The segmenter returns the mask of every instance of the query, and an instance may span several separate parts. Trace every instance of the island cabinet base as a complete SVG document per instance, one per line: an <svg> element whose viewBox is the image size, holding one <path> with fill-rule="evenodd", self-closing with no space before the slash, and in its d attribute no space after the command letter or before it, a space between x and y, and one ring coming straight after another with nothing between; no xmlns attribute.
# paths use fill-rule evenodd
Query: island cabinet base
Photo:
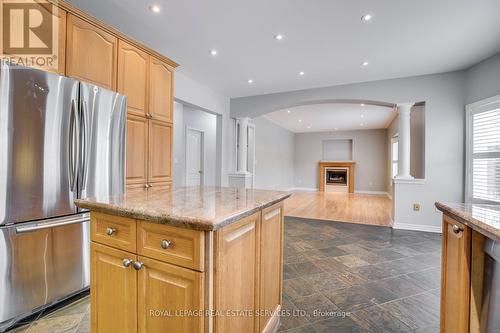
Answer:
<svg viewBox="0 0 500 333"><path fill-rule="evenodd" d="M485 257L484 248L486 237L450 216L443 215L443 224L441 290L440 333L479 333L485 331L485 327L481 327L481 321L483 301L483 284L484 262Z"/></svg>
<svg viewBox="0 0 500 333"><path fill-rule="evenodd" d="M278 328L282 296L283 246L283 203L281 202L214 231L202 231L92 212L91 217L91 324L93 333L124 332L243 332L275 332Z"/></svg>

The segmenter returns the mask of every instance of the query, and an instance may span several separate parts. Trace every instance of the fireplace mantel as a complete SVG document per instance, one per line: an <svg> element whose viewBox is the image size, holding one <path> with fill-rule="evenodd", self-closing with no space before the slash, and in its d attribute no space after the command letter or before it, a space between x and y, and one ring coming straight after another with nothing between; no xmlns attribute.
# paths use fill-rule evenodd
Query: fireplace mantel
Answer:
<svg viewBox="0 0 500 333"><path fill-rule="evenodd" d="M325 169L331 167L341 167L349 169L349 183L348 193L354 193L354 176L355 162L351 161L318 161L319 169L319 176L318 183L320 192L325 192Z"/></svg>

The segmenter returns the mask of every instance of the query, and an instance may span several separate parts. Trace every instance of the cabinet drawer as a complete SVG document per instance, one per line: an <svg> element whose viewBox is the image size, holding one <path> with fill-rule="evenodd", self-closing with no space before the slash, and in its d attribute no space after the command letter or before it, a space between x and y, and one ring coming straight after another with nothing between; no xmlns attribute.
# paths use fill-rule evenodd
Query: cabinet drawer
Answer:
<svg viewBox="0 0 500 333"><path fill-rule="evenodd" d="M180 266L200 271L204 271L204 233L200 231L174 227L145 221L138 221L138 254Z"/></svg>
<svg viewBox="0 0 500 333"><path fill-rule="evenodd" d="M92 212L91 215L91 240L95 242L107 245L116 248L132 252L136 252L136 220L133 219Z"/></svg>

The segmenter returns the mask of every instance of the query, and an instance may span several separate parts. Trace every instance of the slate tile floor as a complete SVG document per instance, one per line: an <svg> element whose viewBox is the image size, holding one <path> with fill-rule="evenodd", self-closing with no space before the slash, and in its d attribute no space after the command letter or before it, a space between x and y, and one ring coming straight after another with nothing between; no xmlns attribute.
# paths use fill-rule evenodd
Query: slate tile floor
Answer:
<svg viewBox="0 0 500 333"><path fill-rule="evenodd" d="M288 333L359 332L438 332L439 322L439 301L441 236L437 234L409 231L394 230L384 227L287 217L285 224L284 283L283 314L279 331ZM48 333L65 332L80 333L89 332L89 300L87 296L57 310L45 314L39 319L11 331L18 333Z"/></svg>
<svg viewBox="0 0 500 333"><path fill-rule="evenodd" d="M285 226L284 287L283 314L279 331L288 333L357 332L439 332L439 298L441 255L441 234L395 230L384 227L286 217Z"/></svg>

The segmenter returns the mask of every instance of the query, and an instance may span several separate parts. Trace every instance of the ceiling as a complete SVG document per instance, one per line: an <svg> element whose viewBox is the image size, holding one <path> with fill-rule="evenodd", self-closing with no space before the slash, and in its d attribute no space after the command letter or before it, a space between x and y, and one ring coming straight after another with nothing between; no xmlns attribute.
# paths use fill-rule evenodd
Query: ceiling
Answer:
<svg viewBox="0 0 500 333"><path fill-rule="evenodd" d="M356 130L377 129L387 128L398 113L391 107L350 103L327 103L325 104L316 104L299 106L277 111L263 115L268 120L295 133Z"/></svg>
<svg viewBox="0 0 500 333"><path fill-rule="evenodd" d="M333 85L443 72L464 69L500 51L500 1L496 0L320 0L307 1L303 0L181 0L68 0L73 4L171 58L182 66L180 70L190 77L230 97L245 96ZM374 18L368 23L363 23L361 17L369 12ZM148 7L153 3L159 5L161 12L153 13ZM279 41L273 37L279 33L285 37ZM209 53L214 48L219 53L214 57ZM369 66L361 66L365 60ZM248 79L255 81L249 85Z"/></svg>

